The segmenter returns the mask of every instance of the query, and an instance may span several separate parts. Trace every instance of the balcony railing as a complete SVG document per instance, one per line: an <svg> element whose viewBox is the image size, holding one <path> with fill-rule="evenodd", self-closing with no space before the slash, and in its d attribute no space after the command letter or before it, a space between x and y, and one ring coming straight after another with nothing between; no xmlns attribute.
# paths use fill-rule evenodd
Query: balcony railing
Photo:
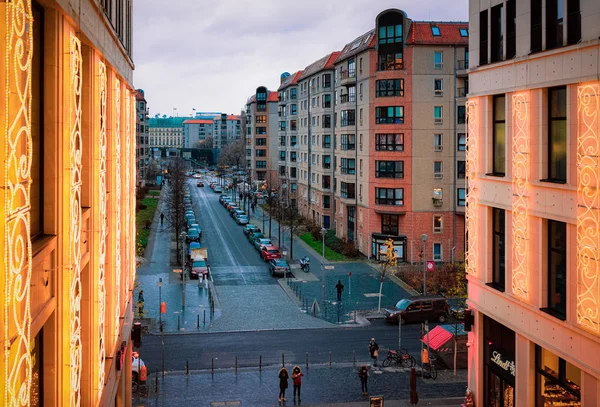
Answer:
<svg viewBox="0 0 600 407"><path fill-rule="evenodd" d="M468 59L466 60L458 60L457 63L457 69L460 70L468 69L469 60Z"/></svg>
<svg viewBox="0 0 600 407"><path fill-rule="evenodd" d="M355 101L355 95L345 94L344 94L340 96L340 103L356 102Z"/></svg>
<svg viewBox="0 0 600 407"><path fill-rule="evenodd" d="M350 69L348 70L342 70L341 73L341 80L349 79L357 77L356 76L356 70L354 69Z"/></svg>
<svg viewBox="0 0 600 407"><path fill-rule="evenodd" d="M344 120L341 120L341 127L352 126L354 126L356 124L356 120L354 119L348 119Z"/></svg>
<svg viewBox="0 0 600 407"><path fill-rule="evenodd" d="M457 97L466 97L467 93L468 93L468 89L465 87L460 87L462 88L457 88Z"/></svg>

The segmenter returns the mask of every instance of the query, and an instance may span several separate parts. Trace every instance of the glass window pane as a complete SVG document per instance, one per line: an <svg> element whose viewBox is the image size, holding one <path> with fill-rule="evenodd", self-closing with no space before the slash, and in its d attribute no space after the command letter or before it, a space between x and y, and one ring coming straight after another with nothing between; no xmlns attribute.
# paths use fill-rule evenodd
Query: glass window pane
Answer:
<svg viewBox="0 0 600 407"><path fill-rule="evenodd" d="M396 25L395 28L396 26L396 31L395 33L396 37L401 37L402 35L402 25Z"/></svg>
<svg viewBox="0 0 600 407"><path fill-rule="evenodd" d="M505 119L505 96L500 96L502 97L498 97L494 98L494 121L504 121Z"/></svg>
<svg viewBox="0 0 600 407"><path fill-rule="evenodd" d="M386 38L386 28L385 26L381 26L379 30L379 35L380 39Z"/></svg>
<svg viewBox="0 0 600 407"><path fill-rule="evenodd" d="M551 117L554 118L566 117L566 88L557 89L551 90Z"/></svg>

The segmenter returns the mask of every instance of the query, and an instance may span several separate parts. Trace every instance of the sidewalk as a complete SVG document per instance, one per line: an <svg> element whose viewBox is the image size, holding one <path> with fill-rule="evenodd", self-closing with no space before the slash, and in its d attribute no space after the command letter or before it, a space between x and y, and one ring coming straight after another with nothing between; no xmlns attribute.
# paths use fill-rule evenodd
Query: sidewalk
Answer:
<svg viewBox="0 0 600 407"><path fill-rule="evenodd" d="M214 374L209 371L190 372L189 376L184 373L170 374L163 377L158 374L158 394L155 390L157 375L148 376L147 396L138 395L134 397L134 406L168 406L179 407L184 404L196 406L294 406L291 379L286 394L287 402L279 404L277 400L279 380L278 376L279 368L263 368L261 373L255 368L251 369L228 370L222 371L216 370ZM361 390L356 368L351 364L342 366L314 365L307 369L301 365L304 374L302 386L302 406L324 406L349 407L368 406L368 397L361 397ZM420 399L419 406L444 406L459 407L464 399L464 393L466 386L466 372L461 371L457 378L452 377L450 372L446 375L440 375L437 380L417 378L417 390ZM409 371L371 370L368 384L370 396L383 395L387 407L408 407L409 387ZM292 366L285 366L291 373Z"/></svg>

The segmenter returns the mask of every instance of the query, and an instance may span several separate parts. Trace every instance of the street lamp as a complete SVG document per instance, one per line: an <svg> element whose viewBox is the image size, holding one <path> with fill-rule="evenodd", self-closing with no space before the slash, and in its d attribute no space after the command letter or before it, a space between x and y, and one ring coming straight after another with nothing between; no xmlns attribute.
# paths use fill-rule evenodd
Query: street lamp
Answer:
<svg viewBox="0 0 600 407"><path fill-rule="evenodd" d="M162 278L159 278L158 284L159 292L159 326L162 327L162 285L163 283Z"/></svg>
<svg viewBox="0 0 600 407"><path fill-rule="evenodd" d="M423 259L424 263L423 272L423 294L425 297L426 293L426 275L427 271L426 248L426 243L428 238L427 234L423 234L421 235L421 239L423 242Z"/></svg>
<svg viewBox="0 0 600 407"><path fill-rule="evenodd" d="M326 279L325 258L325 236L327 231L328 230L324 228L320 228L320 233L322 237L322 255L323 259L322 264L322 291L321 295L323 304L325 303L326 287Z"/></svg>
<svg viewBox="0 0 600 407"><path fill-rule="evenodd" d="M185 308L185 302L186 274L187 272L185 266L185 257L184 240L187 235L184 231L180 235L181 239L182 255L182 283L183 281L182 288L182 308Z"/></svg>

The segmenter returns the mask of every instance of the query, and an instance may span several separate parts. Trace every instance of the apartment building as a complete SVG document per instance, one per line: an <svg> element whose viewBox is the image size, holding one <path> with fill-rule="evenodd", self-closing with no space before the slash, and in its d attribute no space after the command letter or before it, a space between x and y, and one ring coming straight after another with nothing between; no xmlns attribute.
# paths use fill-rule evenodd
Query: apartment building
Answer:
<svg viewBox="0 0 600 407"><path fill-rule="evenodd" d="M192 117L155 117L148 120L149 127L150 149L179 149L184 147L184 128L183 123L188 120L192 120Z"/></svg>
<svg viewBox="0 0 600 407"><path fill-rule="evenodd" d="M298 92L298 80L303 71L298 71L293 74L286 73L281 76L281 84L278 90L278 116L279 120L278 133L279 137L278 144L278 172L281 184L286 184L285 192L291 206L296 207L297 201L298 159L299 149L298 130L299 126L298 119L298 109L299 105Z"/></svg>
<svg viewBox="0 0 600 407"><path fill-rule="evenodd" d="M334 102L333 65L340 52L332 52L319 60L307 66L297 80L299 89L298 104L299 145L297 158L299 175L298 182L298 208L301 214L325 227L330 229L333 215L333 145L332 140L334 132Z"/></svg>
<svg viewBox="0 0 600 407"><path fill-rule="evenodd" d="M278 126L278 116L277 107L278 101L277 92L269 91L264 85L257 88L256 93L249 98L246 105L247 131L246 137L247 159L247 167L249 170L252 182L258 182L262 183L266 181L271 184L270 188L276 188L280 182L277 173L278 156L276 155L278 142L277 132Z"/></svg>
<svg viewBox="0 0 600 407"><path fill-rule="evenodd" d="M136 172L137 185L143 185L146 175L145 171L149 163L149 141L148 110L147 103L143 89L138 89L135 91L136 105Z"/></svg>
<svg viewBox="0 0 600 407"><path fill-rule="evenodd" d="M188 119L182 122L183 130L183 148L212 148L214 145L214 131L215 121L208 119ZM206 145L210 143L210 147Z"/></svg>
<svg viewBox="0 0 600 407"><path fill-rule="evenodd" d="M468 23L428 22L411 21L402 10L388 9L378 15L375 28L348 43L335 62L336 111L335 164L335 219L336 235L355 242L359 250L368 257L379 258L381 244L391 237L401 261L416 262L424 260L422 235L427 235L426 257L437 262L446 262L461 258L464 249L465 161L464 155L465 97L468 84L464 61L468 56Z"/></svg>
<svg viewBox="0 0 600 407"><path fill-rule="evenodd" d="M600 398L600 243L598 235L600 214L599 196L600 104L600 2L593 0L532 0L528 1L494 0L490 2L470 2L469 43L470 55L469 68L467 176L468 180L467 213L469 304L474 316L473 330L469 335L469 383L478 406L597 406Z"/></svg>
<svg viewBox="0 0 600 407"><path fill-rule="evenodd" d="M131 406L132 293L135 277L136 94L133 86L131 1L95 0L34 1L20 0L0 2L3 63L0 67L3 118L0 122L1 160L4 165L0 191L3 204L0 222L4 243L0 246L1 301L0 333L4 351L0 357L3 375L0 393L0 405L61 406Z"/></svg>
<svg viewBox="0 0 600 407"><path fill-rule="evenodd" d="M214 119L213 134L214 144L215 148L223 148L228 144L230 144L241 138L241 117L237 115L229 115L224 113Z"/></svg>

